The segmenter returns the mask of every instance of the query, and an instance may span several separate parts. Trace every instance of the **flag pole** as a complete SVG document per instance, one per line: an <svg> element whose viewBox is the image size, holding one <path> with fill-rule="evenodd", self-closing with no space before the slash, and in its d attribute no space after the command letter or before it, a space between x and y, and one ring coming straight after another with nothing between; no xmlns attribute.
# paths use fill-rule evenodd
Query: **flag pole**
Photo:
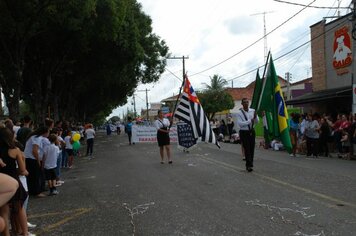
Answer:
<svg viewBox="0 0 356 236"><path fill-rule="evenodd" d="M269 50L266 60L264 70L262 78L263 81L262 86L261 92L258 102L256 112L259 110L261 101L262 93L264 91L265 85L265 81L266 81L265 77L267 68L270 55L271 54Z"/></svg>
<svg viewBox="0 0 356 236"><path fill-rule="evenodd" d="M171 119L175 118L174 117L178 102L181 95L182 87L184 86L186 77L187 76L185 72L185 58L184 56L182 57L183 61L183 77L182 84L179 90L179 94L178 95L175 103L174 110L173 110ZM171 122L169 128L171 128L173 124L173 122Z"/></svg>

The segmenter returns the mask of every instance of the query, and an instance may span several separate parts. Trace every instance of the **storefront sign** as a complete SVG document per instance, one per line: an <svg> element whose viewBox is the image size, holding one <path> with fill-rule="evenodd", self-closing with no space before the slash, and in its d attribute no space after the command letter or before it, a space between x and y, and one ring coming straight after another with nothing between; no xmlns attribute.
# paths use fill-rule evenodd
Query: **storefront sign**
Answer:
<svg viewBox="0 0 356 236"><path fill-rule="evenodd" d="M351 40L349 32L349 27L345 26L340 29L336 30L334 35L333 50L333 66L337 71L337 74L344 74L350 72L347 70L341 70L339 69L344 68L350 65L351 65L352 61Z"/></svg>

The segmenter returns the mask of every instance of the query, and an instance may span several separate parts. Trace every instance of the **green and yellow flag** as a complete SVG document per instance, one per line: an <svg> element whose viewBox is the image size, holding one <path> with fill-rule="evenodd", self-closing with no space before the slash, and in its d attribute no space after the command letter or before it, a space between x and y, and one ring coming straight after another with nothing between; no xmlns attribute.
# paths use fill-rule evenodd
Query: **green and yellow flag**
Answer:
<svg viewBox="0 0 356 236"><path fill-rule="evenodd" d="M292 150L292 146L290 137L289 132L288 113L283 96L283 95L278 79L275 68L273 63L272 56L270 56L270 61L268 66L265 80L263 81L261 94L257 108L259 114L265 110L267 122L269 135L274 138L280 139L283 144L285 148L290 154Z"/></svg>
<svg viewBox="0 0 356 236"><path fill-rule="evenodd" d="M254 90L252 99L250 107L256 110L257 108L260 96L262 87L262 81L259 74L259 70L257 70L257 72L256 77Z"/></svg>

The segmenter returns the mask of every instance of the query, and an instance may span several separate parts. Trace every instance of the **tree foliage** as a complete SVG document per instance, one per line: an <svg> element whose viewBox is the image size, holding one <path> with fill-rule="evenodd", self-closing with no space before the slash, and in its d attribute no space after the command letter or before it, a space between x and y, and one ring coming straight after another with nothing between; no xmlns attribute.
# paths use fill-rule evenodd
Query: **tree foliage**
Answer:
<svg viewBox="0 0 356 236"><path fill-rule="evenodd" d="M46 116L50 115L57 120L61 118L77 120L101 120L110 114L112 109L127 102L127 97L132 95L138 83L156 82L166 66L165 56L168 52L168 48L163 40L152 32L151 19L143 12L140 4L133 0L49 0L45 1L29 0L24 2L20 0L0 0L0 83L3 88L11 117L15 118L20 113L16 107L22 98L36 115L37 122L43 120ZM46 113L51 110L51 114Z"/></svg>
<svg viewBox="0 0 356 236"><path fill-rule="evenodd" d="M234 107L234 101L231 95L224 90L224 86L228 83L222 77L218 75L213 75L215 76L210 77L211 83L210 85L206 84L206 88L198 95L203 108L209 120L213 118L217 112L220 112L226 110L235 108Z"/></svg>

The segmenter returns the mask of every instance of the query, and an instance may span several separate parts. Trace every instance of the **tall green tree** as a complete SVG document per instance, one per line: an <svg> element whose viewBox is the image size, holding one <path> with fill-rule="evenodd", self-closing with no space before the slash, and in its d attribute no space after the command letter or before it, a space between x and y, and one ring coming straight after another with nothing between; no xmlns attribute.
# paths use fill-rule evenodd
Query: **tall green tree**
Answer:
<svg viewBox="0 0 356 236"><path fill-rule="evenodd" d="M157 81L164 70L166 63L165 57L168 52L168 48L163 40L152 32L151 19L142 11L142 7L134 0L93 0L39 1L28 1L21 6L22 1L15 0L11 1L0 0L0 22L24 23L26 17L34 15L31 27L25 29L19 28L7 27L11 24L0 24L0 39L9 44L17 38L23 39L22 35L26 35L26 40L22 47L23 51L21 55L21 70L17 70L18 66L9 67L6 63L11 54L16 54L17 48L6 47L0 47L0 83L8 97L14 97L9 91L17 94L17 104L19 99L23 99L35 113L39 122L49 115L46 111L51 111L55 120L60 118L88 120L100 120L104 117L108 116L113 108L126 103L127 97L131 95L139 82L146 83ZM17 109L12 109L12 114L18 114ZM12 15L20 15L19 20ZM11 99L6 99L9 107ZM14 4L18 7L8 7ZM15 77L14 73L22 76ZM9 81L15 84L10 86Z"/></svg>
<svg viewBox="0 0 356 236"><path fill-rule="evenodd" d="M225 88L223 87L227 85L227 81L220 76L220 75L214 74L216 75L210 76L210 85L205 83L206 89L210 90L214 90L219 91L224 89Z"/></svg>
<svg viewBox="0 0 356 236"><path fill-rule="evenodd" d="M233 109L234 103L232 96L224 90L224 87L228 82L219 75L213 75L210 79L211 84L205 84L206 88L202 92L198 94L199 99L206 114L209 120L213 118L217 112L219 112L230 109Z"/></svg>
<svg viewBox="0 0 356 236"><path fill-rule="evenodd" d="M25 1L19 0L0 0L0 83L6 100L6 104L9 110L9 114L11 118L17 118L19 111L19 104L22 94L22 90L21 90L26 62L25 56L28 45L30 39L41 31L41 30L38 24L43 13L46 8L50 7L53 1L47 0L42 1L32 0Z"/></svg>

